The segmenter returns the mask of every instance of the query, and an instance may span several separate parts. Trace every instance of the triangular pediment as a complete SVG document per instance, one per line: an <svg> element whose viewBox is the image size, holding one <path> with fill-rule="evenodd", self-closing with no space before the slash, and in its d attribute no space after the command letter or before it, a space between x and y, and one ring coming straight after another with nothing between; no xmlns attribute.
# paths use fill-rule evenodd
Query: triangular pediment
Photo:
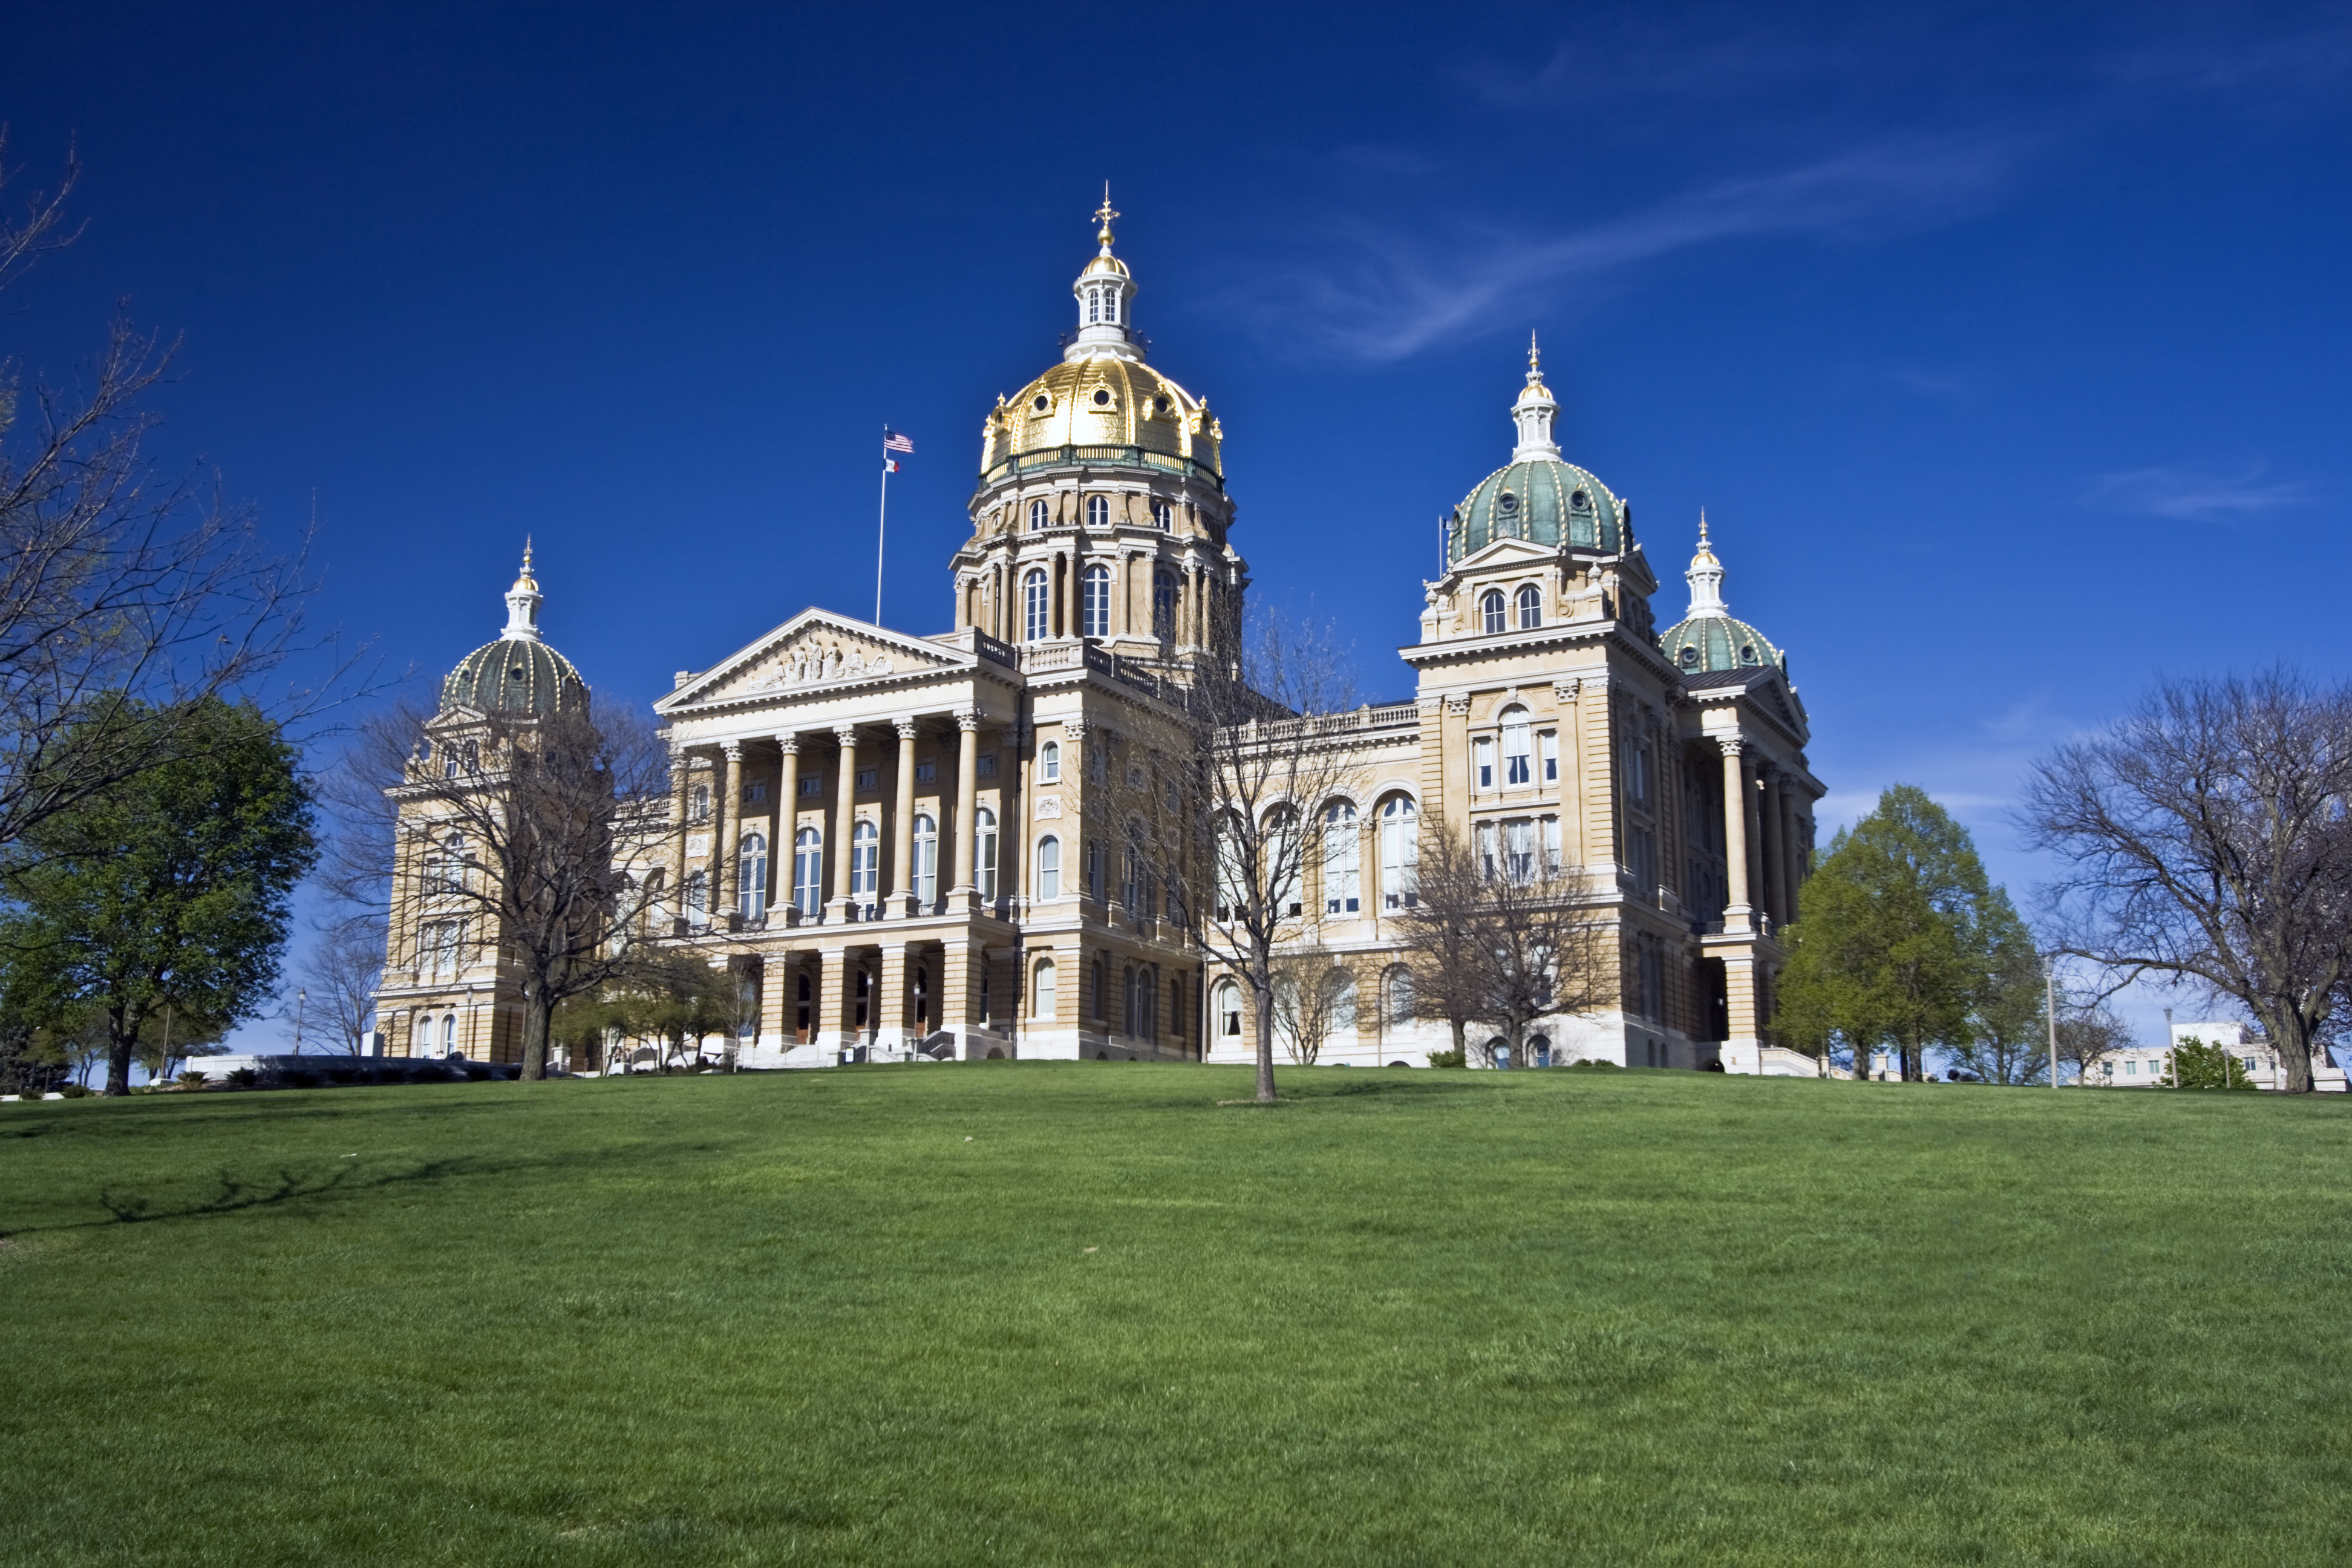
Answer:
<svg viewBox="0 0 2352 1568"><path fill-rule="evenodd" d="M828 690L968 665L971 660L961 652L826 611L811 608L692 679L655 704L659 713L772 694Z"/></svg>
<svg viewBox="0 0 2352 1568"><path fill-rule="evenodd" d="M1559 552L1556 548L1522 539L1506 538L1493 541L1452 566L1449 575L1474 575L1495 569L1520 569L1531 564L1547 563L1558 560Z"/></svg>

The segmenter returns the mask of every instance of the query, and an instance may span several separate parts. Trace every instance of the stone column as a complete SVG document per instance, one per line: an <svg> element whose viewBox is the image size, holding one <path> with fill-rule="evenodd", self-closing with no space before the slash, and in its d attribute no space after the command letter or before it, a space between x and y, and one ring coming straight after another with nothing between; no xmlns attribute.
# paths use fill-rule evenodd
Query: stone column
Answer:
<svg viewBox="0 0 2352 1568"><path fill-rule="evenodd" d="M871 1020L876 1046L880 1049L905 1050L909 1045L908 1024L908 968L907 944L893 941L881 947L878 985L872 997Z"/></svg>
<svg viewBox="0 0 2352 1568"><path fill-rule="evenodd" d="M714 923L731 931L739 927L740 920L737 882L738 850L730 834L730 815L737 810L741 795L741 745L729 741L720 747L724 760L723 783L714 780L712 881L713 908L717 912Z"/></svg>
<svg viewBox="0 0 2352 1568"><path fill-rule="evenodd" d="M775 814L776 841L772 849L769 906L771 924L792 925L800 918L797 910L787 906L791 897L799 786L799 744L797 733L784 732L775 737L780 752L778 780L779 797Z"/></svg>
<svg viewBox="0 0 2352 1568"><path fill-rule="evenodd" d="M918 912L913 869L913 820L915 813L916 748L919 726L913 718L902 718L893 721L898 739L896 799L896 820L894 824L891 912L910 917Z"/></svg>
<svg viewBox="0 0 2352 1568"><path fill-rule="evenodd" d="M1784 786L1781 795L1781 809L1784 829L1782 837L1784 875L1788 890L1788 918L1792 921L1797 918L1801 887L1804 880L1801 836L1794 789Z"/></svg>
<svg viewBox="0 0 2352 1568"><path fill-rule="evenodd" d="M1718 739L1723 759L1727 846L1727 904L1725 913L1726 931L1753 930L1753 910L1749 901L1748 810L1744 742L1735 738Z"/></svg>
<svg viewBox="0 0 2352 1568"><path fill-rule="evenodd" d="M1791 903L1787 874L1782 782L1778 768L1765 773L1761 838L1764 845L1768 902L1775 929L1791 920Z"/></svg>
<svg viewBox="0 0 2352 1568"><path fill-rule="evenodd" d="M812 1031L820 1047L830 1055L857 1043L855 1037L856 1001L850 953L845 947L822 952Z"/></svg>
<svg viewBox="0 0 2352 1568"><path fill-rule="evenodd" d="M954 836L955 851L953 893L967 911L976 897L976 784L980 719L975 710L964 709L955 714L959 733L957 799Z"/></svg>
<svg viewBox="0 0 2352 1568"><path fill-rule="evenodd" d="M985 1047L977 1044L974 1036L987 1022L979 1014L979 998L985 961L984 950L978 942L952 938L943 944L940 982L935 1010L938 1027L951 1031L957 1041L957 1056L966 1061L985 1054Z"/></svg>
<svg viewBox="0 0 2352 1568"><path fill-rule="evenodd" d="M834 888L833 900L837 919L845 922L852 919L852 872L856 816L856 783L857 742L856 726L845 725L836 728L839 753L836 805L837 824L833 837Z"/></svg>
<svg viewBox="0 0 2352 1568"><path fill-rule="evenodd" d="M690 753L683 747L673 748L671 757L675 800L676 833L673 847L669 892L673 935L687 934L686 893L690 805Z"/></svg>

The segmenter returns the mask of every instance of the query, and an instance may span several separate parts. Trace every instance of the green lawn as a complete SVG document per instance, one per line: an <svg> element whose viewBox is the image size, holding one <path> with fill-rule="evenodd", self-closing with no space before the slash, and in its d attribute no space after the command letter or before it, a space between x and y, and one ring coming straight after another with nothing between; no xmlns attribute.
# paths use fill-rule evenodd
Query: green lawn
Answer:
<svg viewBox="0 0 2352 1568"><path fill-rule="evenodd" d="M1290 1073L1293 1103L1252 1109L1244 1072L1146 1065L992 1065L652 1080L333 1089L0 1106L1 1562L273 1563L1308 1563L2276 1564L2352 1561L2352 1239L2346 1102L2257 1096L1834 1084L1670 1073Z"/></svg>

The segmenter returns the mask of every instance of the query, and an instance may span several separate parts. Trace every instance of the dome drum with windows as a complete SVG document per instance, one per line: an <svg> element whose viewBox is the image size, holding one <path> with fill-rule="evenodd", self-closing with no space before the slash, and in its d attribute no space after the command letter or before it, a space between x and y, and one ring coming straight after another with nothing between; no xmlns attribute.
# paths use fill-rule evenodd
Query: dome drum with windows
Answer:
<svg viewBox="0 0 2352 1568"><path fill-rule="evenodd" d="M1562 458L1552 431L1558 405L1541 379L1538 353L1531 341L1527 383L1511 410L1520 436L1510 463L1489 475L1453 510L1447 524L1447 563L1456 563L1499 539L1518 539L1551 547L1617 555L1626 548L1629 531L1625 505L1591 472Z"/></svg>
<svg viewBox="0 0 2352 1568"><path fill-rule="evenodd" d="M561 711L578 711L586 706L587 688L572 662L541 641L536 620L541 596L530 569L530 548L527 542L521 570L506 596L509 619L499 638L467 654L444 680L441 694L442 711L463 708L487 713L547 715Z"/></svg>

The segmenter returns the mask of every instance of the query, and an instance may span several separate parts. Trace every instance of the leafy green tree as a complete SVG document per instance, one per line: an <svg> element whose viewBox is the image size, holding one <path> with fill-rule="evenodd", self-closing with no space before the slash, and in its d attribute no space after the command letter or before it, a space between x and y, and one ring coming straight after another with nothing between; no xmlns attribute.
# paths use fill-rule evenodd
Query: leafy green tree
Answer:
<svg viewBox="0 0 2352 1568"><path fill-rule="evenodd" d="M598 990L569 998L556 1009L550 1026L552 1038L584 1045L615 1033L625 1039L658 1042L663 1065L686 1054L687 1045L712 1035L731 1036L740 1017L745 984L742 975L730 969L713 969L698 952L640 949L631 964Z"/></svg>
<svg viewBox="0 0 2352 1568"><path fill-rule="evenodd" d="M2162 1087L2193 1089L2234 1089L2253 1090L2257 1087L2247 1074L2240 1058L2222 1047L2188 1037L2178 1043L2170 1054L2164 1077L2159 1081Z"/></svg>
<svg viewBox="0 0 2352 1568"><path fill-rule="evenodd" d="M1995 1019L2009 1029L2011 988L1990 977L2017 963L2022 928L2004 895L1991 888L1967 831L1916 785L1888 787L1873 812L1833 839L1829 853L1800 894L1798 921L1783 933L1791 957L1780 980L1778 1030L1792 1046L1819 1054L1850 1051L1858 1068L1872 1049L1886 1048L1897 1054L1905 1079L1920 1079L1930 1047L1963 1047L1979 1040L1978 1024Z"/></svg>
<svg viewBox="0 0 2352 1568"><path fill-rule="evenodd" d="M2050 1064L2042 962L2029 931L2002 889L1994 887L1985 900L1979 931L1983 962L1969 1010L1969 1036L1951 1045L1958 1066L1990 1084L2020 1085L2047 1080Z"/></svg>
<svg viewBox="0 0 2352 1568"><path fill-rule="evenodd" d="M109 1095L128 1093L131 1066L166 1007L221 1028L252 1016L269 999L289 931L290 893L317 858L310 793L276 724L256 710L207 698L155 727L166 740L152 764L37 824L16 847L11 907L0 918L8 1006L41 1022L60 1025L82 1016L102 1020ZM131 702L118 707L104 722L143 725L158 716Z"/></svg>

